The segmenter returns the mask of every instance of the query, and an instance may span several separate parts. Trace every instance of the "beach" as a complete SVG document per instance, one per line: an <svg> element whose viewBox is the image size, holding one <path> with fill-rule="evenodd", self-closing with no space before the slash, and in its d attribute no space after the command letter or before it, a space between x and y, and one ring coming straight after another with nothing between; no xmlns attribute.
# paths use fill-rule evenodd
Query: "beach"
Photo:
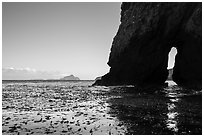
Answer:
<svg viewBox="0 0 204 137"><path fill-rule="evenodd" d="M196 91L192 90L188 91L177 86L171 85L153 93L149 93L138 91L132 86L90 86L95 82L93 81L28 81L20 82L16 81L8 82L3 81L2 88L2 135L42 135L46 134L59 135L63 134L68 135L117 135L140 134L146 135L151 134L202 134L202 100L201 91Z"/></svg>

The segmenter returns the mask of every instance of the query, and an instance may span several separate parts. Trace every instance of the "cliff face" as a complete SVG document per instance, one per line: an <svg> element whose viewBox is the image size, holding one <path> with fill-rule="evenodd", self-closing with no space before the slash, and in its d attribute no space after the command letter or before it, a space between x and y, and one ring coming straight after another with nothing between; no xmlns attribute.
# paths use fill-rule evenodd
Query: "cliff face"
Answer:
<svg viewBox="0 0 204 137"><path fill-rule="evenodd" d="M176 47L178 52L176 58L173 77L174 81L182 86L195 85L201 87L202 59L202 8L202 3L156 3L142 2L144 3L122 3L121 8L121 23L118 31L113 41L109 58L108 64L111 68L109 73L103 76L101 80L99 80L94 84L99 85L108 85L131 84L140 86L155 85L162 85L167 78L168 74L167 68L168 62L168 54L170 51L171 47Z"/></svg>

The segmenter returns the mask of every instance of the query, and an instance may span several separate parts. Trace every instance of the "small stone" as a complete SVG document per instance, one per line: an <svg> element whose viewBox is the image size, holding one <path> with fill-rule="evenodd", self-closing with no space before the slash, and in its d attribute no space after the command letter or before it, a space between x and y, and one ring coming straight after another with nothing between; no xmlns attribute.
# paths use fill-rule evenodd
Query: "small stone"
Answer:
<svg viewBox="0 0 204 137"><path fill-rule="evenodd" d="M90 131L91 134L93 134L92 128Z"/></svg>
<svg viewBox="0 0 204 137"><path fill-rule="evenodd" d="M12 118L8 117L4 120L10 120Z"/></svg>

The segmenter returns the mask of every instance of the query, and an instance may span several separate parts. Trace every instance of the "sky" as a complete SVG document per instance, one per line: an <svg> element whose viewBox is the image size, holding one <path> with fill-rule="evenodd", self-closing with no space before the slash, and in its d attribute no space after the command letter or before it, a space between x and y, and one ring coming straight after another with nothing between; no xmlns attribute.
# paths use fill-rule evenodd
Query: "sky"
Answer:
<svg viewBox="0 0 204 137"><path fill-rule="evenodd" d="M82 79L94 79L99 76L103 75L109 71L109 67L107 64L111 46L113 38L116 34L120 23L120 3L73 3L69 2L65 3L14 3L8 2L10 3L3 3L2 23L3 35L2 58L2 68L16 71L23 70L33 73L32 70L50 73L56 73L64 75L68 75L72 74Z"/></svg>
<svg viewBox="0 0 204 137"><path fill-rule="evenodd" d="M21 2L16 3L12 2L5 3L4 1L2 8L2 32L3 36L2 43L2 71L3 79L47 79L60 78L64 76L73 74L75 76L83 80L92 80L99 76L106 74L109 70L109 66L107 64L111 47L112 41L118 30L120 22L120 7L121 3L104 3L73 3L69 2L65 3L53 3L49 2L45 3L33 3L29 2L25 3Z"/></svg>

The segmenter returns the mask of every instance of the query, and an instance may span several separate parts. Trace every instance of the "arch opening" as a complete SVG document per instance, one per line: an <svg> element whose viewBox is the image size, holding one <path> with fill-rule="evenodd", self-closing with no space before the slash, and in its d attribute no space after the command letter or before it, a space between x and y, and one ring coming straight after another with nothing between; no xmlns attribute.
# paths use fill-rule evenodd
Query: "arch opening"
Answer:
<svg viewBox="0 0 204 137"><path fill-rule="evenodd" d="M175 57L177 53L177 49L174 47L172 47L169 53L168 58L168 65L167 69L173 69L175 62Z"/></svg>
<svg viewBox="0 0 204 137"><path fill-rule="evenodd" d="M175 57L177 53L177 51L176 47L172 47L168 55L168 65L167 69L169 73L168 76L167 80L169 81L173 81L172 77L173 73L173 69L175 64Z"/></svg>

